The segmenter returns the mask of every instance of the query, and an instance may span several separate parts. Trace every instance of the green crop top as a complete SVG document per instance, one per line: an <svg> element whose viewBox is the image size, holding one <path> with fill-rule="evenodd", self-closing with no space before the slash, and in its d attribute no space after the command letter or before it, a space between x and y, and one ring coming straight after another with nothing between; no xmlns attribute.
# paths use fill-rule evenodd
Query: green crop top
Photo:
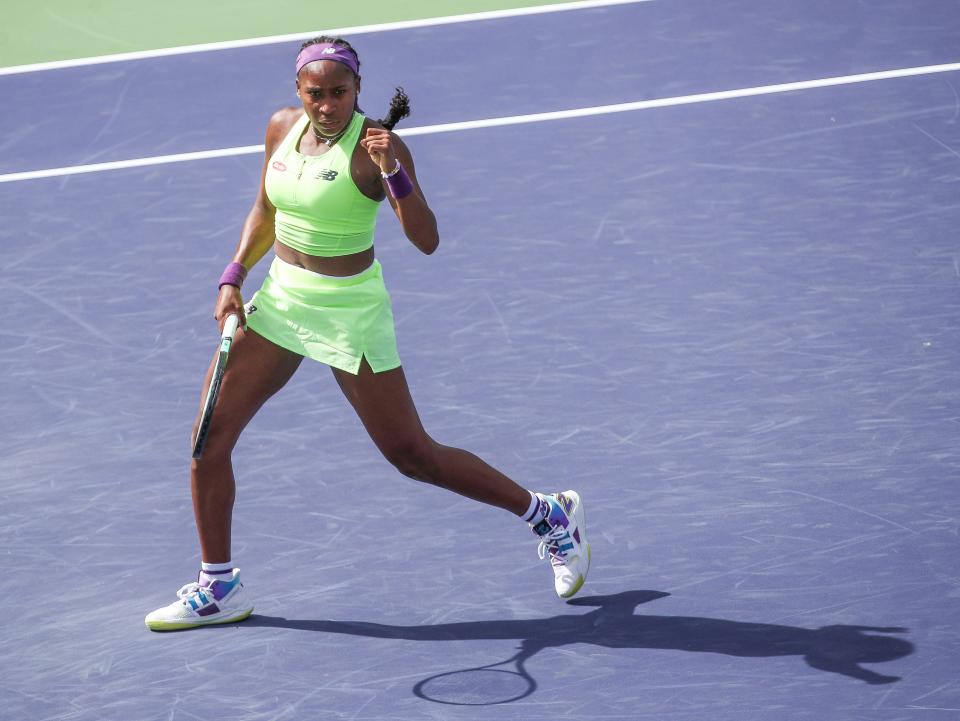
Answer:
<svg viewBox="0 0 960 721"><path fill-rule="evenodd" d="M306 114L297 121L271 157L265 178L265 190L272 204L276 207L275 226L276 239L285 245L309 255L331 257L357 253L372 247L379 203L366 196L356 187L351 174L351 159L364 123L364 115L355 112L346 133L331 149L321 156L305 156L296 149L310 122Z"/></svg>

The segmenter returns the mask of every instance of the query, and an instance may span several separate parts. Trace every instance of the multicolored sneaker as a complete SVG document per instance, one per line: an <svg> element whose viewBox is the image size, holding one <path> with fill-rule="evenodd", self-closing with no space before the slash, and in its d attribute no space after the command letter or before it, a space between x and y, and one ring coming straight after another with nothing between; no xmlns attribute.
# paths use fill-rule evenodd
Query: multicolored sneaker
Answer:
<svg viewBox="0 0 960 721"><path fill-rule="evenodd" d="M532 526L532 530L540 537L539 556L542 560L548 553L555 577L555 588L558 596L565 599L574 596L581 588L586 578L590 564L590 547L585 534L585 518L582 501L575 491L570 490L549 495L537 494L542 503L546 504L544 521Z"/></svg>
<svg viewBox="0 0 960 721"><path fill-rule="evenodd" d="M178 601L154 611L146 616L145 624L152 631L169 631L193 628L207 625L237 622L246 619L253 612L253 605L247 600L239 576L239 569L234 569L230 575L224 574L222 578L213 579L201 574L196 582L185 585L177 592Z"/></svg>

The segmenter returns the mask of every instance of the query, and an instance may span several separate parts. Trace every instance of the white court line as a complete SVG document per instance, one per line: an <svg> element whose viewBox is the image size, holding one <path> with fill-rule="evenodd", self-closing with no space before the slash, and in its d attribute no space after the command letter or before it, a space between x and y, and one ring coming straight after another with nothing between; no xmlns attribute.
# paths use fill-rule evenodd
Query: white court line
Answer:
<svg viewBox="0 0 960 721"><path fill-rule="evenodd" d="M180 162L258 153L264 152L265 146L261 144L252 146L245 146L204 151L191 152L168 155L91 164L22 172L0 175L0 183L89 173L166 164Z"/></svg>
<svg viewBox="0 0 960 721"><path fill-rule="evenodd" d="M397 134L405 137L573 118L733 99L883 80L948 72L960 71L960 63L950 63L804 81L625 103L551 112L424 126L398 130ZM255 145L84 165L14 173L0 175L0 183L87 173L264 152L264 145Z"/></svg>
<svg viewBox="0 0 960 721"><path fill-rule="evenodd" d="M579 0L572 2L447 16L322 30L318 31L198 44L58 61L51 61L0 68L0 76L115 62L155 58L175 55L224 50L272 44L299 42L320 35L346 36L442 25L585 9L648 2L653 0Z"/></svg>

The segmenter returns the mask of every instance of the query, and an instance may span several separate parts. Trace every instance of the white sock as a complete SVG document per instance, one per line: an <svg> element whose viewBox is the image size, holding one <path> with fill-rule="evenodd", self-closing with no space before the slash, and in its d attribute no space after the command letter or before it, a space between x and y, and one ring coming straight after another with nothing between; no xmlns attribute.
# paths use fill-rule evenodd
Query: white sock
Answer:
<svg viewBox="0 0 960 721"><path fill-rule="evenodd" d="M537 493L530 492L531 496L531 503L527 510L523 516L524 521L531 525L535 525L544 520L545 516L544 510L545 505Z"/></svg>
<svg viewBox="0 0 960 721"><path fill-rule="evenodd" d="M224 563L213 563L201 562L201 571L209 575L216 575L230 573L233 569L232 560Z"/></svg>

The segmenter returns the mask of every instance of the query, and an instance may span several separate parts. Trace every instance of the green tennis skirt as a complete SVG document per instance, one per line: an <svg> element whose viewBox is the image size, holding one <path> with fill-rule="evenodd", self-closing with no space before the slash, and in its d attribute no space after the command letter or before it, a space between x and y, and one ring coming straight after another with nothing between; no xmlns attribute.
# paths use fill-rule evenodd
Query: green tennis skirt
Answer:
<svg viewBox="0 0 960 721"><path fill-rule="evenodd" d="M263 283L246 305L247 327L268 340L291 351L356 375L364 357L374 372L381 372L399 367L401 363L398 353L390 298L383 280L381 263L375 260L371 266L360 274L344 277L321 275L275 258Z"/></svg>

